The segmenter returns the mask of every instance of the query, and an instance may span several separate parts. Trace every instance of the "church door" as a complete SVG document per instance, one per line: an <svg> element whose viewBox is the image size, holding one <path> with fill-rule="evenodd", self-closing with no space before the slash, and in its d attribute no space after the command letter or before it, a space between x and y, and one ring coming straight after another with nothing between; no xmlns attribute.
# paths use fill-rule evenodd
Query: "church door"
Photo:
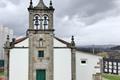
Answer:
<svg viewBox="0 0 120 80"><path fill-rule="evenodd" d="M46 80L46 71L44 70L37 70L36 73L36 80Z"/></svg>

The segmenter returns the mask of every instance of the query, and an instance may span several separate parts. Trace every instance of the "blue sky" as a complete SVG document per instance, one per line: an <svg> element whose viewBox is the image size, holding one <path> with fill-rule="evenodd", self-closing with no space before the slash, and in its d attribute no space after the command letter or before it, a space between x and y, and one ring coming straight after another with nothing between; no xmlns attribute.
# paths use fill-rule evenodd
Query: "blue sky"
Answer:
<svg viewBox="0 0 120 80"><path fill-rule="evenodd" d="M54 26L56 31L55 32L56 36L58 36L64 38L70 38L73 34L75 37L76 43L80 44L78 45L103 44L120 44L120 37L117 35L120 34L120 22L119 24L120 18L120 1L118 0L74 0L76 1L70 0L53 0L53 3L56 10L55 9ZM0 18L0 24L2 24L14 30L15 34L16 35L18 36L25 35L25 31L27 30L28 26L28 13L27 8L29 5L29 0L0 0L0 15L2 15ZM46 5L50 4L48 0L44 0ZM34 5L36 5L38 1L39 0L34 0Z"/></svg>

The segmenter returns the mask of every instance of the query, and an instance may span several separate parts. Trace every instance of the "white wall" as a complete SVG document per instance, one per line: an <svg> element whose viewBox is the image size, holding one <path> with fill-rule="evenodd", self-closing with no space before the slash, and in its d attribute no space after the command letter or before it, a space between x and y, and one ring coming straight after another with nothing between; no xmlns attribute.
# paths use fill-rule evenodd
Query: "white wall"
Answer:
<svg viewBox="0 0 120 80"><path fill-rule="evenodd" d="M28 80L28 49L12 49L11 51L10 68L10 80ZM82 52L78 52L77 50L76 55L76 68L77 80L92 80L92 74L99 73L100 71L100 69L96 69L93 67L98 66L100 65L96 65L98 64L96 63L100 61L98 60L102 58L94 55L87 54ZM64 48L55 48L54 51L54 80L71 80L71 50L67 48L63 49ZM24 44L29 42L27 42L28 40L26 39L25 41L20 43L21 44L15 45L18 46L24 46L22 45L29 46L27 45L29 44ZM82 65L81 63L81 59L87 59L87 63L86 65ZM55 44L56 46L58 45L56 44ZM60 44L59 47L61 46ZM62 45L63 47L63 44Z"/></svg>
<svg viewBox="0 0 120 80"><path fill-rule="evenodd" d="M28 43L29 39L28 38L23 41L15 45L15 47L29 47Z"/></svg>
<svg viewBox="0 0 120 80"><path fill-rule="evenodd" d="M10 80L28 80L28 49L13 49L11 50L10 61Z"/></svg>
<svg viewBox="0 0 120 80"><path fill-rule="evenodd" d="M28 80L28 49L13 49L11 50L10 61L10 80ZM70 53L70 49L55 49L54 52L54 80L71 80L71 60L70 55L71 57Z"/></svg>
<svg viewBox="0 0 120 80"><path fill-rule="evenodd" d="M71 80L71 53L70 55L71 51L70 49L54 49L54 80Z"/></svg>
<svg viewBox="0 0 120 80"><path fill-rule="evenodd" d="M92 80L92 75L98 73L100 73L100 68L97 68L96 70L95 66L99 66L97 63L100 61L98 60L102 58L94 55L87 54L82 52L77 52L76 57L76 72L77 70L76 74L77 73L76 77L77 75L77 80ZM81 59L86 59L86 64L82 64L81 61Z"/></svg>
<svg viewBox="0 0 120 80"><path fill-rule="evenodd" d="M54 47L67 47L67 45L63 43L62 43L59 41L55 39L54 40Z"/></svg>

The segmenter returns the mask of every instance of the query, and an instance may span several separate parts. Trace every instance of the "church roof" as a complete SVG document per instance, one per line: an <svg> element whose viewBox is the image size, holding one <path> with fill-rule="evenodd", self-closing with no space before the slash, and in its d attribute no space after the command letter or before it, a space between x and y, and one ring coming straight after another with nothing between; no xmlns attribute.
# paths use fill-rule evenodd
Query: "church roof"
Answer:
<svg viewBox="0 0 120 80"><path fill-rule="evenodd" d="M16 39L14 43L17 44L23 41L29 37L21 37L23 38Z"/></svg>
<svg viewBox="0 0 120 80"><path fill-rule="evenodd" d="M68 42L59 38L55 36L54 38L59 41L62 42L62 43L67 45L68 46L72 44Z"/></svg>
<svg viewBox="0 0 120 80"><path fill-rule="evenodd" d="M68 48L72 48L70 47L71 45L72 44L68 42L55 36L54 37L55 39L66 45L67 45ZM29 37L23 37L15 40L15 44L17 44L27 39ZM98 56L98 55L86 52L82 51L77 47L75 47L76 51L84 52L84 53L92 55Z"/></svg>
<svg viewBox="0 0 120 80"><path fill-rule="evenodd" d="M33 8L42 9L50 9L44 4L43 0L39 0L39 2L36 7Z"/></svg>
<svg viewBox="0 0 120 80"><path fill-rule="evenodd" d="M27 39L28 37L25 36L25 37L20 38L15 40L15 44L17 44ZM54 37L55 39L67 45L70 45L70 43L57 37L55 35Z"/></svg>

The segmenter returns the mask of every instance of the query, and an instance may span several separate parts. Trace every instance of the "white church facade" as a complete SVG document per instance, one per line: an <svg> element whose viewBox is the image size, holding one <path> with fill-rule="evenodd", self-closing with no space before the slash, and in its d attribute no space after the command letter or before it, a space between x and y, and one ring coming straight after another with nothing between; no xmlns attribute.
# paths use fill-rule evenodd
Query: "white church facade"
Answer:
<svg viewBox="0 0 120 80"><path fill-rule="evenodd" d="M48 7L44 4L43 0L40 0L37 6L33 7L33 3L32 0L30 0L30 5L28 9L29 13L29 28L25 37L22 37L18 39L13 39L13 41L11 43L8 36L5 47L5 72L7 73L6 76L7 80L19 80L17 76L15 79L15 75L21 76L23 74L25 74L22 80L101 80L100 74L101 72L101 66L100 62L102 58L100 56L94 55L80 51L76 48L74 40L74 38L72 35L71 42L68 42L59 38L54 35L53 19L54 13L54 9L52 5L52 1L50 1L50 6ZM23 66L19 66L19 70L17 68L15 73L13 71L14 75L11 74L12 70L15 69L14 66L10 65L10 56L16 53L22 54L27 54L26 61L27 61L24 67L26 66L27 67L24 72L20 75L19 71L22 67Z"/></svg>

